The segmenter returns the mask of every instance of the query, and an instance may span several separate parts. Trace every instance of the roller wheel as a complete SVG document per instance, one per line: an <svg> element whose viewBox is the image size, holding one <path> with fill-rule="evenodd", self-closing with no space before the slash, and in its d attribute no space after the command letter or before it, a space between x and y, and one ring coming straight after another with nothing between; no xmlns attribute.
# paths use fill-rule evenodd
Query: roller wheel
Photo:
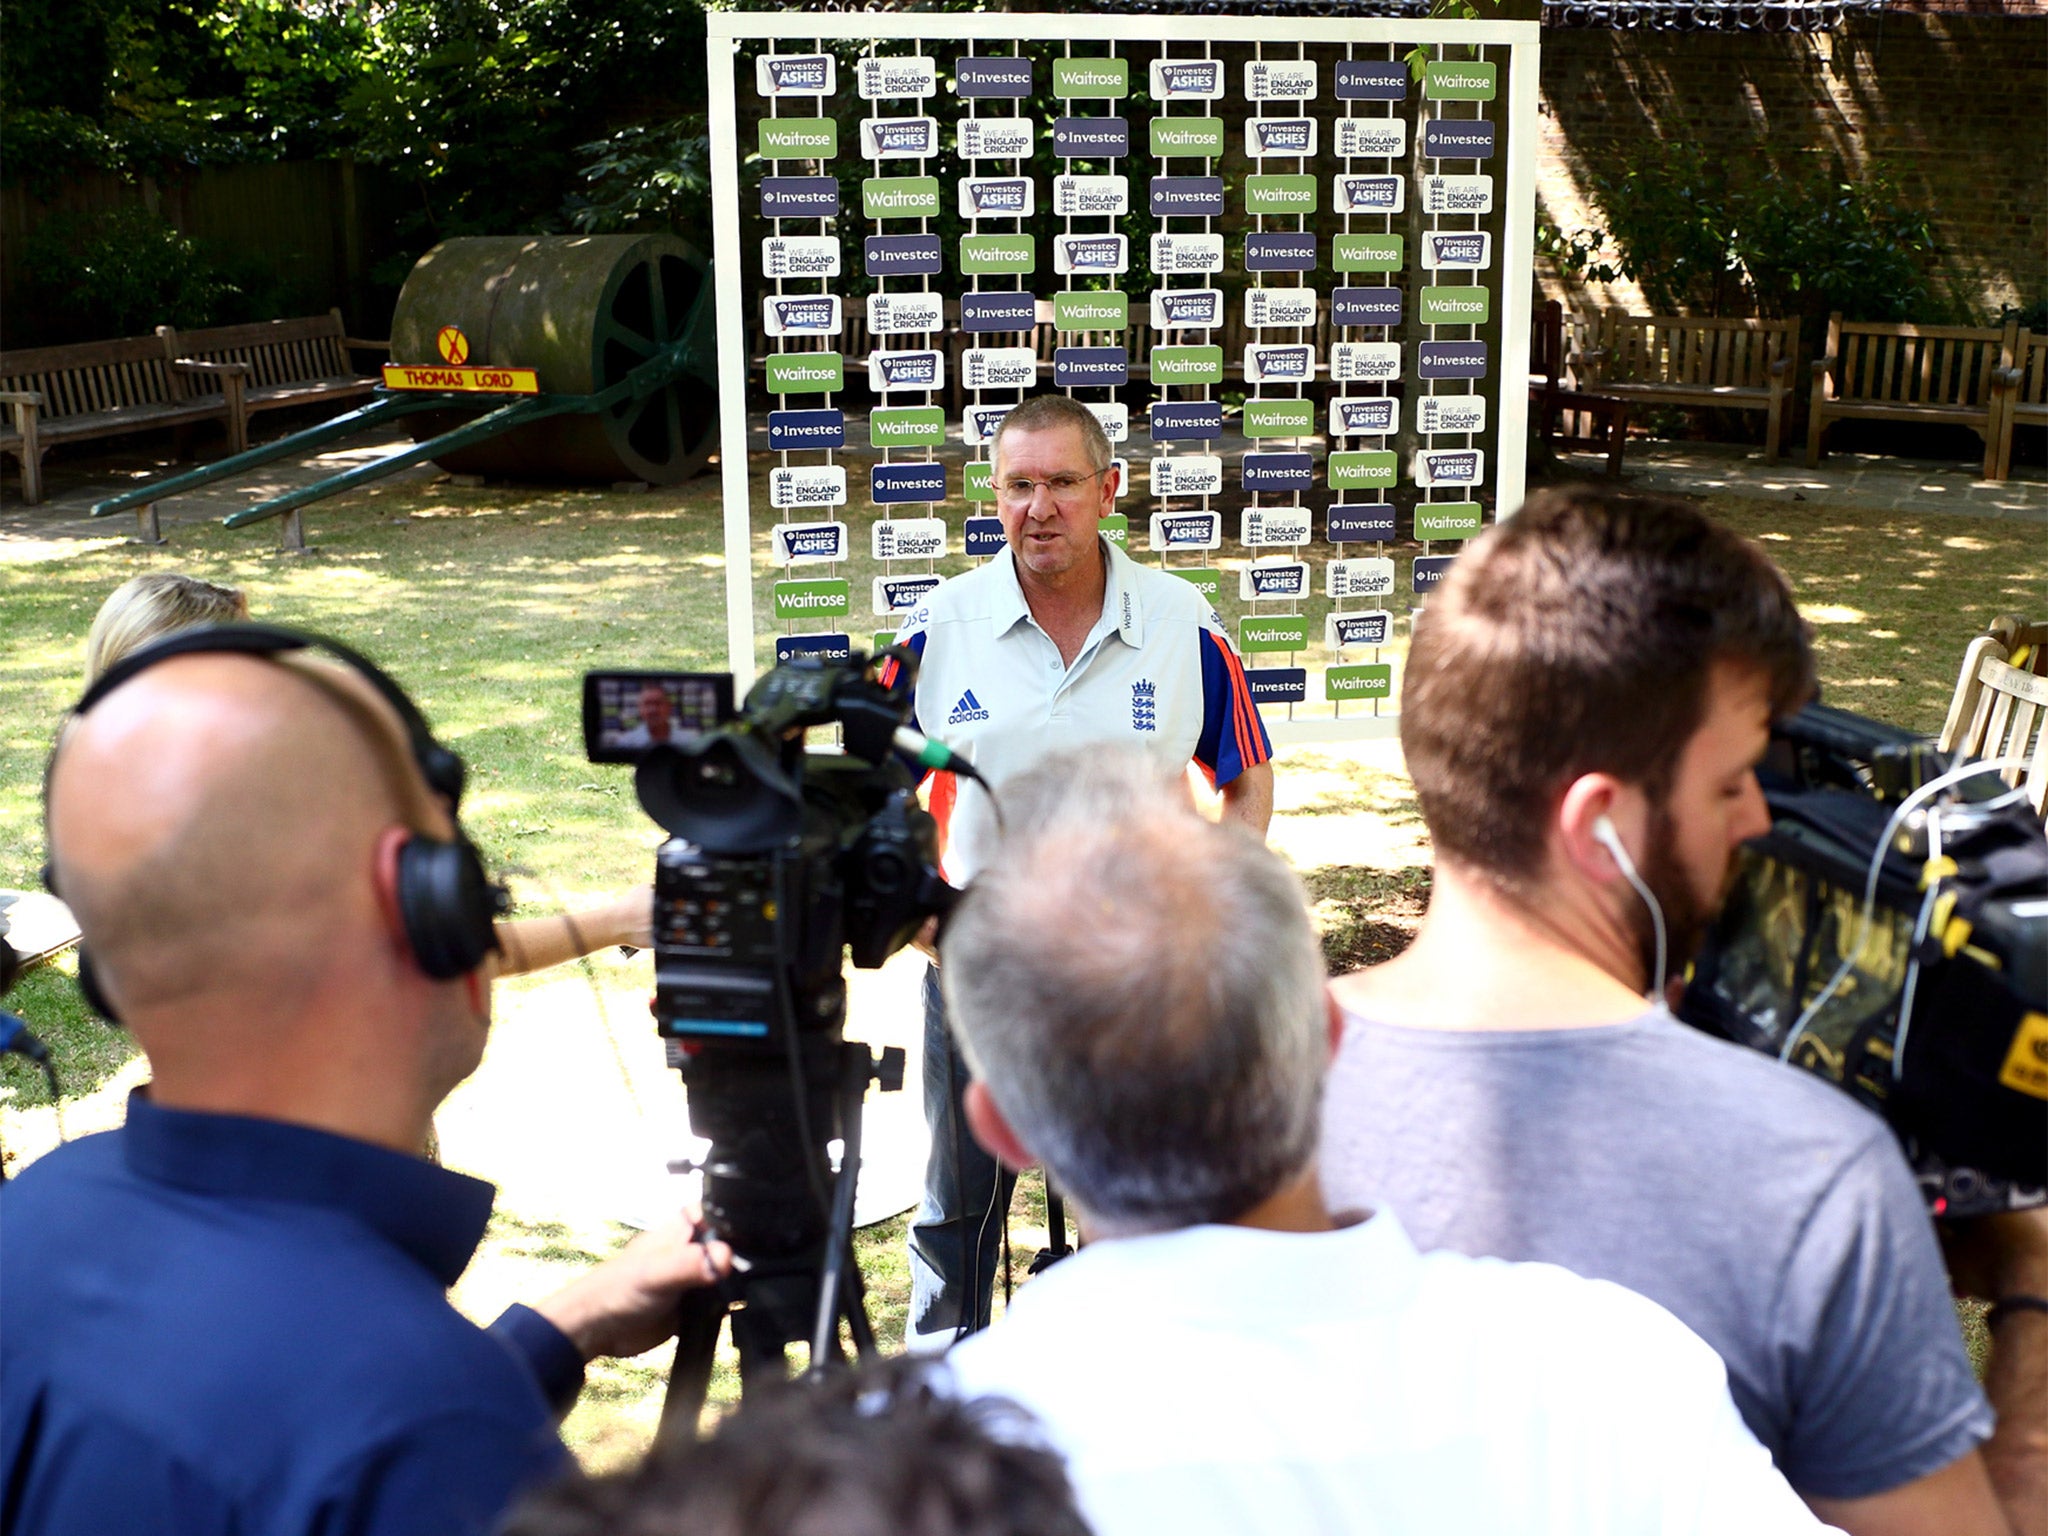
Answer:
<svg viewBox="0 0 2048 1536"><path fill-rule="evenodd" d="M621 400L602 412L550 417L439 459L451 471L525 480L677 483L701 471L715 445L717 424L715 349L709 267L688 244L669 236L596 236L588 237L487 237L445 241L421 258L400 295L392 327L393 361L417 365L440 362L436 338L445 325L462 329L472 364L533 367L545 393L599 393L678 340L688 340L684 374L645 396ZM423 440L482 412L450 410L415 417L414 438Z"/></svg>

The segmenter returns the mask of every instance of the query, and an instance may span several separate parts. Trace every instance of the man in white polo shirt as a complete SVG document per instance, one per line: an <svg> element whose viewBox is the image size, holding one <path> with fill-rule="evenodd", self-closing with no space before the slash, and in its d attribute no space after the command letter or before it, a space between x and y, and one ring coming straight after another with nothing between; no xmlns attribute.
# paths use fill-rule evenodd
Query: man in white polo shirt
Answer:
<svg viewBox="0 0 2048 1536"><path fill-rule="evenodd" d="M1110 447L1093 412L1065 395L1027 399L1005 417L994 442L993 481L1008 548L983 567L943 583L904 623L897 637L921 657L915 698L917 729L966 756L995 789L1049 753L1099 742L1136 745L1166 778L1198 762L1222 794L1223 814L1263 835L1272 807L1271 748L1221 620L1191 583L1139 565L1099 534L1118 487ZM923 1199L910 1234L913 1347L938 1347L985 1323L1011 1180L965 1133L958 1115L965 1072L954 1058L935 967L925 977L924 1101L932 1139ZM962 795L952 775L939 775L930 800L942 830L945 874L956 886L970 882L998 834L993 807L979 790Z"/></svg>
<svg viewBox="0 0 2048 1536"><path fill-rule="evenodd" d="M1634 1293L1554 1267L1418 1252L1394 1214L1331 1211L1315 1170L1322 1082L1338 1018L1299 882L1277 856L1237 828L1200 822L1111 749L1049 760L1013 784L1005 838L944 932L945 992L973 1075L965 1107L973 1131L1012 1168L1040 1160L1078 1210L1090 1244L1025 1287L1002 1318L949 1353L949 1375L962 1395L1009 1397L1038 1417L1099 1536L1719 1536L1789 1536L1822 1530L1737 1414L1719 1357L1667 1312Z"/></svg>

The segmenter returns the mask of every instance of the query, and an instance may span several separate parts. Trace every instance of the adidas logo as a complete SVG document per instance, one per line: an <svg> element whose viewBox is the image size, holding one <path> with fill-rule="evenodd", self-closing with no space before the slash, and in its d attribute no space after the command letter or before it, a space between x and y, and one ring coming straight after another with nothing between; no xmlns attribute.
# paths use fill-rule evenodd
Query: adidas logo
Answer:
<svg viewBox="0 0 2048 1536"><path fill-rule="evenodd" d="M957 725L969 722L989 720L990 714L975 697L971 689L964 692L947 718L947 725Z"/></svg>

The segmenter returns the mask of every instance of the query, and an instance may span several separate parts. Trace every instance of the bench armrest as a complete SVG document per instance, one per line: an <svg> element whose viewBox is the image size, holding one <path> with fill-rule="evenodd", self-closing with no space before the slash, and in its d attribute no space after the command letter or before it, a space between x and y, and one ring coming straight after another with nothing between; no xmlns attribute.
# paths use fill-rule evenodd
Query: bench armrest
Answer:
<svg viewBox="0 0 2048 1536"><path fill-rule="evenodd" d="M1781 357L1768 364L1767 372L1770 377L1783 377L1791 371L1793 363L1793 359L1789 357Z"/></svg>
<svg viewBox="0 0 2048 1536"><path fill-rule="evenodd" d="M1810 365L1810 372L1813 378L1817 380L1828 374L1836 360L1833 356L1828 356L1814 360Z"/></svg>
<svg viewBox="0 0 2048 1536"><path fill-rule="evenodd" d="M40 408L46 405L46 398L43 393L35 391L0 391L0 404L11 405L24 405Z"/></svg>
<svg viewBox="0 0 2048 1536"><path fill-rule="evenodd" d="M243 363L221 363L182 358L173 360L172 366L182 371L218 375L225 377L246 377L251 371L250 365Z"/></svg>
<svg viewBox="0 0 2048 1536"><path fill-rule="evenodd" d="M2024 377L2024 370L2018 367L1997 367L1992 372L1991 377L1994 384L2009 387L2017 386Z"/></svg>
<svg viewBox="0 0 2048 1536"><path fill-rule="evenodd" d="M390 352L390 340L375 340L344 337L342 343L344 347L353 350L364 350Z"/></svg>

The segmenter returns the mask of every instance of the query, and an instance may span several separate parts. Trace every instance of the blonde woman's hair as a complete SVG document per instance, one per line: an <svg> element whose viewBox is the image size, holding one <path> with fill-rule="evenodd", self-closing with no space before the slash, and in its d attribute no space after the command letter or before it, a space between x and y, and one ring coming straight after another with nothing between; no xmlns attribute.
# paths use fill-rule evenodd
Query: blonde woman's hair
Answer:
<svg viewBox="0 0 2048 1536"><path fill-rule="evenodd" d="M202 626L247 620L249 609L244 592L173 572L153 572L129 579L105 600L92 623L86 646L86 683L87 687L128 654L172 633Z"/></svg>

